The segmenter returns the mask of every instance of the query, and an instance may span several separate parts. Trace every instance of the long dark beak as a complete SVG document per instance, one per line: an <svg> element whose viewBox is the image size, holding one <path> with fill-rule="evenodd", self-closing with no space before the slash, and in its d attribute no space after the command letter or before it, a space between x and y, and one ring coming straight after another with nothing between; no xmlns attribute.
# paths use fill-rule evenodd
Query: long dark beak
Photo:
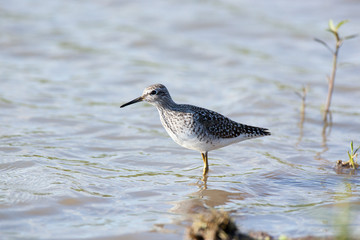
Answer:
<svg viewBox="0 0 360 240"><path fill-rule="evenodd" d="M122 108L129 105L142 101L143 101L143 97L139 97L131 101L120 106L120 108Z"/></svg>

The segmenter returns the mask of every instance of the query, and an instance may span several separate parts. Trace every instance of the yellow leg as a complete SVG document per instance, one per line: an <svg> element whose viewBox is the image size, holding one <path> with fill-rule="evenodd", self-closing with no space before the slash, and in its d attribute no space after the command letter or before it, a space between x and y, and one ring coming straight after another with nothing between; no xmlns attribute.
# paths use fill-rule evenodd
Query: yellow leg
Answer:
<svg viewBox="0 0 360 240"><path fill-rule="evenodd" d="M203 173L203 175L207 174L209 169L208 158L208 152L204 152L206 153L201 153L204 164Z"/></svg>

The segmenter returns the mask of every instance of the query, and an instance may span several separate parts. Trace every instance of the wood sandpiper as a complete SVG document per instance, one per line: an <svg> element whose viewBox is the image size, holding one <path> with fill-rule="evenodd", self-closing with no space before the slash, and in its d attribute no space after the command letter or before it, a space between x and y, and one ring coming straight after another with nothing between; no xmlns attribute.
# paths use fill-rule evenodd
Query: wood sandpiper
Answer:
<svg viewBox="0 0 360 240"><path fill-rule="evenodd" d="M159 113L161 122L163 126L172 139L178 144L186 148L196 150L200 152L204 163L203 174L206 175L209 169L208 158L208 152L234 143L253 138L270 135L269 129L245 125L236 122L216 112L196 106L184 104L178 104L173 101L166 87L161 84L155 84L145 88L141 96L131 101L120 106L121 108L141 101L145 101L155 106Z"/></svg>

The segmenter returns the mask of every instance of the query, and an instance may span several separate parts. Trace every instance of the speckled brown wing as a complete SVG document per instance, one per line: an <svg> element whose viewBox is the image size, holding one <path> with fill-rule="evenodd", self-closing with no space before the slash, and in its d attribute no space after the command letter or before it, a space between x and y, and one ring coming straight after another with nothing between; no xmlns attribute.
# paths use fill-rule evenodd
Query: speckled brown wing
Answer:
<svg viewBox="0 0 360 240"><path fill-rule="evenodd" d="M221 138L235 138L241 135L248 138L251 138L263 136L270 135L268 129L256 127L238 123L220 114L210 110L204 109L200 109L197 113L197 120L206 128L207 132L212 134L214 137Z"/></svg>

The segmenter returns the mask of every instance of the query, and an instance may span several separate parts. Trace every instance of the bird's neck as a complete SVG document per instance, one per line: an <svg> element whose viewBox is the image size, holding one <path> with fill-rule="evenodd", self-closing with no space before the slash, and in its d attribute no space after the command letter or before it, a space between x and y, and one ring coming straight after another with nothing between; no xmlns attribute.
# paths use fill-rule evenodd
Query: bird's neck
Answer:
<svg viewBox="0 0 360 240"><path fill-rule="evenodd" d="M174 110L178 105L178 104L174 102L171 98L167 98L169 99L166 99L162 101L158 101L155 106L159 109L157 110Z"/></svg>

